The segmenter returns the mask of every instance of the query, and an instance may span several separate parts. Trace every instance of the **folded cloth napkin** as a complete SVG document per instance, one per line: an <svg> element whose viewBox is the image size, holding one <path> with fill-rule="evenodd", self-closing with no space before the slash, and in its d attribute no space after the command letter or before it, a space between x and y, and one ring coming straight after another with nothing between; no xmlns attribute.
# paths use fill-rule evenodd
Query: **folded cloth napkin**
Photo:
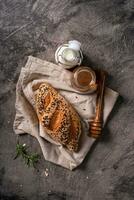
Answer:
<svg viewBox="0 0 134 200"><path fill-rule="evenodd" d="M71 82L72 72L66 70L62 67L52 63L30 56L29 57L26 66L22 68L18 82L16 88L16 114L14 124L14 130L16 134L20 134L27 133L35 137L38 141L42 150L45 159L54 163L62 166L71 170L77 167L84 159L86 155L95 141L95 139L88 136L89 128L89 121L93 118L95 114L96 100L96 93L83 95L71 87ZM47 82L49 83L60 92L60 94L66 98L78 112L82 120L82 125L83 129L82 134L80 141L80 150L76 153L70 152L60 144L52 140L49 136L44 130L37 117L35 106L35 102L34 97L35 93L35 89L41 82ZM106 87L104 101L104 123L106 122L107 118L113 107L118 96L118 93Z"/></svg>

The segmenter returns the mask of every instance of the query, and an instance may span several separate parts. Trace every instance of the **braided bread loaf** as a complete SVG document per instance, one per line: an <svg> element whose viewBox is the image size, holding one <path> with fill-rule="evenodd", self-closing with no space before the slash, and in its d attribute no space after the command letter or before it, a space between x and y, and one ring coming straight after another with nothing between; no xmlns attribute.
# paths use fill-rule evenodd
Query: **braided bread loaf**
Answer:
<svg viewBox="0 0 134 200"><path fill-rule="evenodd" d="M72 106L49 84L47 83L42 83L38 88L35 100L36 100L36 107L37 113L39 120L47 133L54 140L60 143L66 147L71 151L75 151L75 153L78 149L78 144L81 133L81 126L80 119L78 115Z"/></svg>

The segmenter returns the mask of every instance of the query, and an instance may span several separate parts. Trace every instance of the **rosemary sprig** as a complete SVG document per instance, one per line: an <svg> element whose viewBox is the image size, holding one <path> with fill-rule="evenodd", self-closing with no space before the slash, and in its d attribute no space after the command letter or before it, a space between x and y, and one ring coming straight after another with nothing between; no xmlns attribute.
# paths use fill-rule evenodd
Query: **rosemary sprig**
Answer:
<svg viewBox="0 0 134 200"><path fill-rule="evenodd" d="M39 160L40 157L39 154L35 153L29 153L27 149L26 144L22 144L18 143L16 145L16 155L14 159L16 159L18 157L22 157L24 159L25 163L28 167L35 167L35 165Z"/></svg>

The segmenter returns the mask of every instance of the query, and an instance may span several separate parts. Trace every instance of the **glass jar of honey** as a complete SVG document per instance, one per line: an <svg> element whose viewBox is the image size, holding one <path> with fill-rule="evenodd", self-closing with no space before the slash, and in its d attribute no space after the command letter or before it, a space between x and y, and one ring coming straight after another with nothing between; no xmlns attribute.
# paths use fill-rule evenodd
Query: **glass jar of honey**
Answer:
<svg viewBox="0 0 134 200"><path fill-rule="evenodd" d="M71 81L73 87L77 90L81 92L91 93L95 91L97 88L96 79L96 75L94 71L90 68L89 67L81 66L82 67L77 67L73 72L72 80Z"/></svg>

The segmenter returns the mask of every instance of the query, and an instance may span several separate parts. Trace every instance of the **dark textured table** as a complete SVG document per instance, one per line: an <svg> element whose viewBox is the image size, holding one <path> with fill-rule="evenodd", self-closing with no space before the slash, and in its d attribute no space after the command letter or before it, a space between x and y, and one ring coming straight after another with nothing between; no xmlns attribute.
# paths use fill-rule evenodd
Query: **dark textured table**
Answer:
<svg viewBox="0 0 134 200"><path fill-rule="evenodd" d="M0 0L0 200L66 200L134 200L134 68L134 0L128 0L54 0ZM15 112L15 88L21 67L25 65L28 55L31 55L54 62L54 54L57 47L62 43L71 39L78 39L82 44L82 48L85 56L84 63L95 68L100 68L105 69L109 73L107 85L121 94L111 114L104 131L104 135L100 141L95 144L80 167L73 171L68 170L45 161L42 156L40 162L35 169L31 168L27 168L21 159L12 160L15 153L16 137L12 129ZM29 136L21 136L20 141L25 143L30 146L30 150L42 154L39 146L35 139ZM48 177L44 172L48 168Z"/></svg>

